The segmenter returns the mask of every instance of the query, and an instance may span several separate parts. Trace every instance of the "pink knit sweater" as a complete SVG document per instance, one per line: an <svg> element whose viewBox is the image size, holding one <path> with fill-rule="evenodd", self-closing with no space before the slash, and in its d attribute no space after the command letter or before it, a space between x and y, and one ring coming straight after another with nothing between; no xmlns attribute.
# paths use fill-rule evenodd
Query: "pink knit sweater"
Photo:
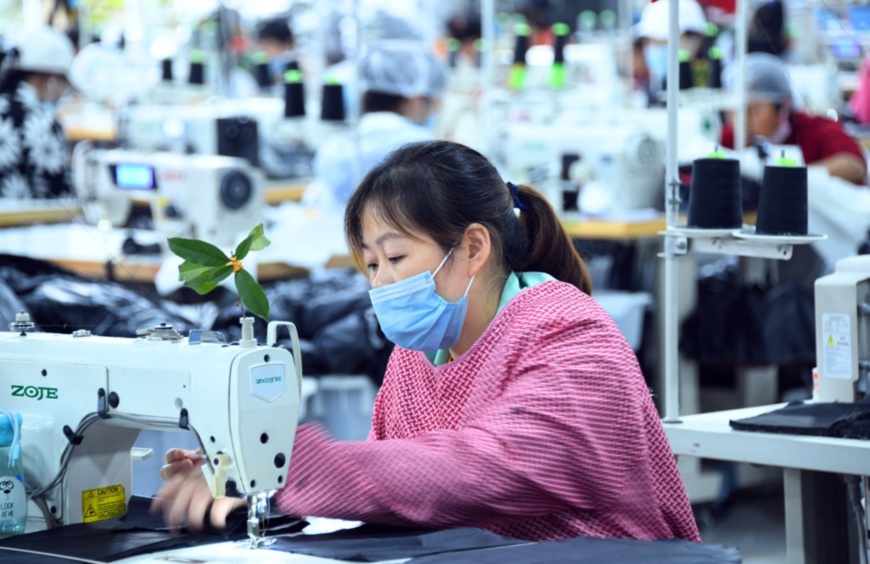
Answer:
<svg viewBox="0 0 870 564"><path fill-rule="evenodd" d="M613 322L595 301L570 285L551 280L522 291L501 310L474 346L453 362L435 367L422 353L395 348L375 404L372 435L366 442L334 442L316 426L299 427L286 487L277 496L279 508L290 514L356 519L373 523L406 524L437 528L473 526L521 539L550 540L575 536L700 539L681 478L655 408L633 352Z"/></svg>

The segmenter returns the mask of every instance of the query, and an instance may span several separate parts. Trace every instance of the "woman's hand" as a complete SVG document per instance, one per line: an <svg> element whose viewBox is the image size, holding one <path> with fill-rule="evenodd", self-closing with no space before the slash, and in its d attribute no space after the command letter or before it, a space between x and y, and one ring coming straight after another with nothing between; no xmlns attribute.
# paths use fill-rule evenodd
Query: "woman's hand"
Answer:
<svg viewBox="0 0 870 564"><path fill-rule="evenodd" d="M161 476L167 483L160 489L151 505L151 512L161 512L165 522L173 533L184 527L196 531L203 529L207 516L211 526L217 529L224 529L227 517L234 509L245 505L245 499L225 497L214 499L199 467L206 463L200 451L189 451L181 449L170 449L165 456L166 463L161 470Z"/></svg>

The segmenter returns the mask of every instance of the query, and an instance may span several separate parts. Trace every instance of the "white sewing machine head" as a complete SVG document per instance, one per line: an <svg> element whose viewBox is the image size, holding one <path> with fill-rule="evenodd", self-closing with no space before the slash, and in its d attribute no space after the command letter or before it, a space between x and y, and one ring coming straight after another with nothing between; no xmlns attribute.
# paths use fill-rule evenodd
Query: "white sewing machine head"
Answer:
<svg viewBox="0 0 870 564"><path fill-rule="evenodd" d="M120 150L83 149L75 151L73 167L75 191L84 200L86 211L92 221L107 219L114 225L124 225L134 201L150 204L156 228L168 235L207 239L218 244L234 244L237 236L262 220L262 211L265 201L262 174L242 158L207 155L187 155L165 152L143 152Z"/></svg>
<svg viewBox="0 0 870 564"><path fill-rule="evenodd" d="M46 524L66 524L97 521L124 514L131 494L131 449L141 429L195 432L207 462L202 468L213 495L253 496L283 488L291 457L300 398L301 366L296 329L289 323L271 322L266 347L245 336L237 346L181 338L169 327L157 327L139 338L107 338L78 333L70 335L27 332L27 318L0 333L0 405L23 415L21 441L26 480L35 490L33 499L44 500L44 515L33 501L30 505L28 529L35 530ZM293 354L275 345L277 327L287 325L293 344Z"/></svg>
<svg viewBox="0 0 870 564"><path fill-rule="evenodd" d="M836 263L835 272L815 280L816 355L818 374L818 400L824 402L840 401L847 402L858 401L867 395L870 383L870 312L870 254L844 258Z"/></svg>

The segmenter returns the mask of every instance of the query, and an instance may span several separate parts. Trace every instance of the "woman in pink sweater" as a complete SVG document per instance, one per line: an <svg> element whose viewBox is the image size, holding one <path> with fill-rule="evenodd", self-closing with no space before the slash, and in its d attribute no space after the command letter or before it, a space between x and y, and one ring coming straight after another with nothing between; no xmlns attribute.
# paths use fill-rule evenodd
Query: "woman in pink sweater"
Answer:
<svg viewBox="0 0 870 564"><path fill-rule="evenodd" d="M533 188L505 183L491 164L476 151L451 142L433 141L407 145L394 152L366 176L348 203L345 226L351 254L371 278L374 311L386 336L396 343L374 409L372 433L366 442L335 442L321 428L305 424L298 429L286 485L277 495L278 508L292 515L334 517L377 523L442 528L473 526L520 539L546 540L585 536L649 539L676 538L701 541L677 466L633 352L611 319L591 297L587 271L547 200ZM201 527L208 506L213 526L222 527L228 512L241 503L236 498L212 500L193 453L172 449L162 475L169 480L154 503L171 526Z"/></svg>

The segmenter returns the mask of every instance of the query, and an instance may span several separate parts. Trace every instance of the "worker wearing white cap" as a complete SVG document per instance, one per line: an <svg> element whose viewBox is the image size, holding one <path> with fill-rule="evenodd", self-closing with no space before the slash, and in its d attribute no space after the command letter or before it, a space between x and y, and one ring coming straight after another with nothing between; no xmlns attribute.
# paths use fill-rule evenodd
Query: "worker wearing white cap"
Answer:
<svg viewBox="0 0 870 564"><path fill-rule="evenodd" d="M777 145L796 145L800 147L805 162L809 165L824 167L831 175L859 184L865 184L867 171L866 161L859 144L845 132L840 124L825 117L812 115L795 109L791 83L786 67L781 58L765 53L751 53L746 56L745 72L747 95L747 142L751 143L762 139ZM734 140L733 127L727 124L722 130L721 141L724 146L733 148ZM726 72L726 84L734 82L736 69L731 66Z"/></svg>
<svg viewBox="0 0 870 564"><path fill-rule="evenodd" d="M0 70L0 197L45 198L68 196L72 194L66 145L60 125L55 121L55 105L68 86L66 77L72 63L74 52L72 43L64 33L48 27L40 27L25 33L18 44L4 53Z"/></svg>
<svg viewBox="0 0 870 564"><path fill-rule="evenodd" d="M638 23L635 28L635 36L642 40L644 59L651 78L651 83L656 89L661 85L667 74L668 50L667 45L669 25L669 0L659 0L645 5ZM702 45L707 22L701 6L694 0L679 0L679 16L680 48L689 54L690 59L694 59Z"/></svg>
<svg viewBox="0 0 870 564"><path fill-rule="evenodd" d="M445 87L445 74L440 62L420 41L394 40L380 42L369 46L361 61L360 70L363 95L362 102L362 115L358 124L359 150L358 155L353 136L341 136L328 140L318 151L313 162L317 183L311 190L306 190L306 202L320 208L331 207L342 210L358 182L392 150L406 143L433 138L432 123L439 99Z"/></svg>

